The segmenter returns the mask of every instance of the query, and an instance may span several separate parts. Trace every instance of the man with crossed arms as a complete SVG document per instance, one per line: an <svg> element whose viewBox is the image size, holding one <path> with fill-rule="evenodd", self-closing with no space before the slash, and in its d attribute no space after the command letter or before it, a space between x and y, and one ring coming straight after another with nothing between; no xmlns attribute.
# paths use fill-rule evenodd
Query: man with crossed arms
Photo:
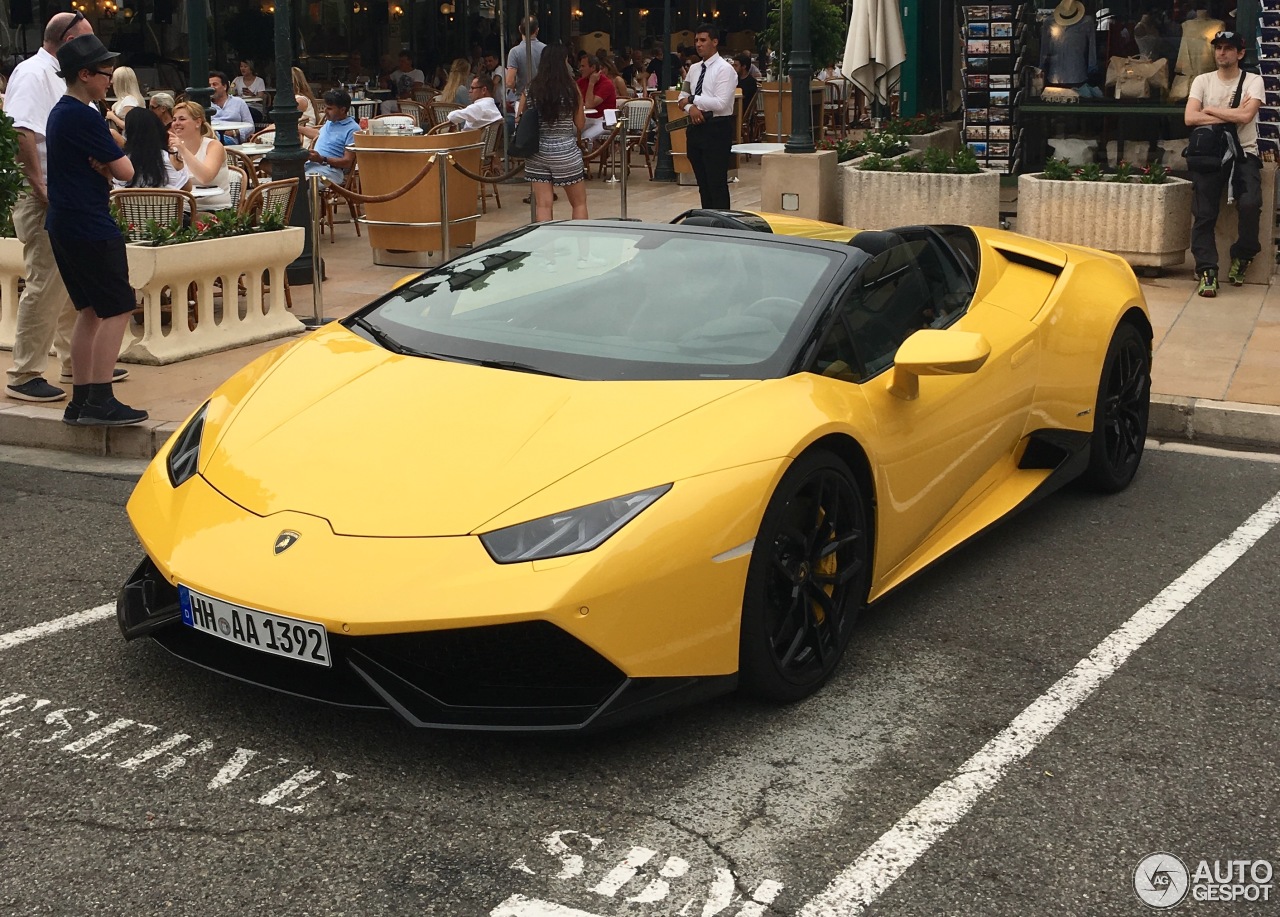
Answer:
<svg viewBox="0 0 1280 917"><path fill-rule="evenodd" d="M738 77L732 65L718 54L719 33L706 24L697 26L695 34L695 49L700 60L689 69L685 86L678 98L678 105L689 118L686 143L687 154L697 180L702 208L708 209L730 209L728 179L734 123L734 98Z"/></svg>

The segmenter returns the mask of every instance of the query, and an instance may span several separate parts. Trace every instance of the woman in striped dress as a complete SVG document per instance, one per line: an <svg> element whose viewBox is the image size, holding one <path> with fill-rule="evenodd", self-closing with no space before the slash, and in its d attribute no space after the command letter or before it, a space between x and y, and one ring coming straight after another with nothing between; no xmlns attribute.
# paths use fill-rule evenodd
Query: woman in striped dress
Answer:
<svg viewBox="0 0 1280 917"><path fill-rule="evenodd" d="M582 96L568 68L567 49L559 43L545 48L528 90L526 104L537 110L539 117L539 150L526 161L526 175L532 184L537 222L553 219L553 186L563 187L572 209L571 219L587 219L584 164L578 138L585 125L585 116Z"/></svg>

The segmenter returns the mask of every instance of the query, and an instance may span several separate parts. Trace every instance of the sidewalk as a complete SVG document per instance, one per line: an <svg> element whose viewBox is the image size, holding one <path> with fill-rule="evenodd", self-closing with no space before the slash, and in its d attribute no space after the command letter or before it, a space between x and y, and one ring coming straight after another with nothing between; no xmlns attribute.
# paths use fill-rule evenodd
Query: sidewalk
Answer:
<svg viewBox="0 0 1280 917"><path fill-rule="evenodd" d="M1216 299L1197 298L1190 264L1142 283L1155 328L1154 392L1150 432L1156 438L1229 443L1280 450L1280 282L1272 287L1224 285ZM149 411L152 419L138 426L111 429L67 426L60 422L64 403L37 405L0 397L0 443L132 458L149 458L179 425L222 381L260 354L282 343L277 340L160 367L129 365L130 379L118 386L121 400ZM343 318L413 271L373 265L368 242L349 224L338 224L334 244L326 234L320 241L327 277L323 289L325 318ZM627 216L662 223L699 203L696 188L649 182L643 166L630 173ZM501 210L490 199L488 212L478 223L479 242L529 222L529 205L521 203L527 184L500 185ZM760 163L755 159L745 162L731 191L734 207L758 210ZM594 218L620 214L619 186L593 179L588 182L588 210ZM303 317L311 315L311 286L293 287L294 311ZM561 193L554 215L567 219L569 206ZM0 360L7 369L11 356L3 351Z"/></svg>

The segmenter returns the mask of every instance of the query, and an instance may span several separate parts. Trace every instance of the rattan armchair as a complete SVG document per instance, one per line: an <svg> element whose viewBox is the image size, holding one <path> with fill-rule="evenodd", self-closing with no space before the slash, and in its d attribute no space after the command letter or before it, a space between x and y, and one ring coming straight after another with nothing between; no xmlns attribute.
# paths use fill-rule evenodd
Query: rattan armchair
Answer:
<svg viewBox="0 0 1280 917"><path fill-rule="evenodd" d="M112 203L116 206L127 225L127 241L137 241L144 238L147 223L150 219L163 226L182 221L184 213L195 213L195 198L188 191L176 189L142 188L119 188L112 191L110 197Z"/></svg>

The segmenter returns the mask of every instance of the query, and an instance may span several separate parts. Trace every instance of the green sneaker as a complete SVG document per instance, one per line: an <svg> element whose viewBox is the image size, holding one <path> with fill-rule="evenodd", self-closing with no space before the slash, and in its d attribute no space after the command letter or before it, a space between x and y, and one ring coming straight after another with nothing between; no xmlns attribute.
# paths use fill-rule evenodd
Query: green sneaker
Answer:
<svg viewBox="0 0 1280 917"><path fill-rule="evenodd" d="M1242 286L1245 282L1244 277L1250 263L1250 259L1233 258L1231 264L1228 276L1228 280L1235 286Z"/></svg>
<svg viewBox="0 0 1280 917"><path fill-rule="evenodd" d="M1216 296L1218 291L1218 283L1217 270L1213 268L1209 268L1204 270L1200 275L1199 286L1198 284L1197 294L1202 297L1211 298Z"/></svg>

